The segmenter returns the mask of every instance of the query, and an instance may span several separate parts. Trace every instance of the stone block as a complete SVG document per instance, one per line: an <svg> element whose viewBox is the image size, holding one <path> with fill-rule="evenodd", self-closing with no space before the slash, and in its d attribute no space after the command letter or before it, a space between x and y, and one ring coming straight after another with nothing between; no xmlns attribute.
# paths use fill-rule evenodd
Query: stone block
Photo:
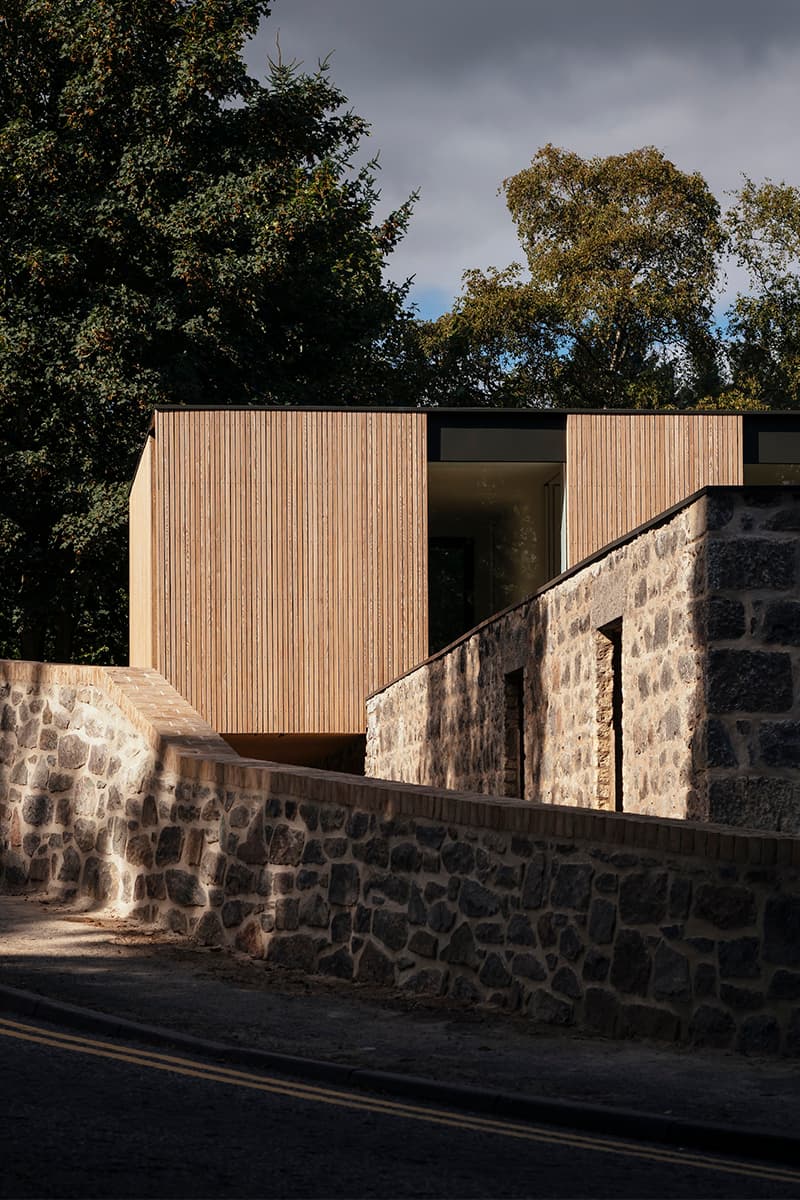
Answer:
<svg viewBox="0 0 800 1200"><path fill-rule="evenodd" d="M304 847L301 861L305 864L325 865L327 860L321 840L311 838L307 840Z"/></svg>
<svg viewBox="0 0 800 1200"><path fill-rule="evenodd" d="M554 908L564 908L582 911L588 911L594 872L593 866L587 863L566 863L562 862L551 886L551 903Z"/></svg>
<svg viewBox="0 0 800 1200"><path fill-rule="evenodd" d="M276 929L281 931L298 929L300 922L299 900L295 897L282 897L276 901L275 907Z"/></svg>
<svg viewBox="0 0 800 1200"><path fill-rule="evenodd" d="M537 852L526 866L521 897L521 905L527 909L536 909L541 908L544 901L546 878L546 860L543 854Z"/></svg>
<svg viewBox="0 0 800 1200"><path fill-rule="evenodd" d="M433 968L425 968L416 972L403 982L403 988L418 994L426 994L436 996L442 995L445 989L447 977L443 971Z"/></svg>
<svg viewBox="0 0 800 1200"><path fill-rule="evenodd" d="M156 849L155 862L158 867L180 861L183 847L183 832L179 825L170 825L161 829Z"/></svg>
<svg viewBox="0 0 800 1200"><path fill-rule="evenodd" d="M614 947L610 976L610 980L613 986L623 993L646 995L652 967L651 958L646 941L637 930L623 930L618 932Z"/></svg>
<svg viewBox="0 0 800 1200"><path fill-rule="evenodd" d="M688 1034L693 1045L717 1048L726 1048L731 1044L735 1031L735 1024L730 1014L726 1011L710 1005L702 1005L695 1010L690 1020Z"/></svg>
<svg viewBox="0 0 800 1200"><path fill-rule="evenodd" d="M427 848L435 850L439 850L446 836L446 829L442 826L432 826L421 824L417 824L415 828L416 837L419 844Z"/></svg>
<svg viewBox="0 0 800 1200"><path fill-rule="evenodd" d="M689 962L685 956L663 942L656 949L653 962L653 994L656 999L680 1002L688 1000L691 994Z"/></svg>
<svg viewBox="0 0 800 1200"><path fill-rule="evenodd" d="M760 949L759 939L752 936L719 942L718 953L720 976L723 979L759 978L761 972L759 957Z"/></svg>
<svg viewBox="0 0 800 1200"><path fill-rule="evenodd" d="M761 760L766 766L794 770L800 769L800 721L780 721L778 722L763 722L759 731L759 747Z"/></svg>
<svg viewBox="0 0 800 1200"><path fill-rule="evenodd" d="M317 891L308 895L301 901L299 909L299 919L301 924L316 928L322 928L327 929L330 918L330 907L327 901Z"/></svg>
<svg viewBox="0 0 800 1200"><path fill-rule="evenodd" d="M762 638L765 643L775 643L795 646L800 644L800 600L792 599L781 599L768 604L765 611L762 624Z"/></svg>
<svg viewBox="0 0 800 1200"><path fill-rule="evenodd" d="M269 860L272 864L297 866L301 861L305 840L305 836L303 832L284 824L280 824L275 827L270 843L269 852Z"/></svg>
<svg viewBox="0 0 800 1200"><path fill-rule="evenodd" d="M780 1028L775 1018L767 1014L749 1016L742 1023L736 1045L737 1050L741 1053L759 1055L767 1054L772 1055L777 1054L780 1044Z"/></svg>
<svg viewBox="0 0 800 1200"><path fill-rule="evenodd" d="M382 895L395 903L403 905L408 901L410 890L410 884L405 878L388 873L380 872L372 872L364 883L364 894L365 898L369 897L373 892Z"/></svg>
<svg viewBox="0 0 800 1200"><path fill-rule="evenodd" d="M149 834L139 834L128 838L125 854L126 861L134 865L149 868L153 865L153 848Z"/></svg>
<svg viewBox="0 0 800 1200"><path fill-rule="evenodd" d="M775 971L769 986L767 996L769 1001L800 1001L800 974L780 969Z"/></svg>
<svg viewBox="0 0 800 1200"><path fill-rule="evenodd" d="M650 872L631 874L622 879L620 886L619 901L619 913L622 921L633 925L650 924L659 925L665 920L667 908L667 873L663 871L650 871Z"/></svg>
<svg viewBox="0 0 800 1200"><path fill-rule="evenodd" d="M352 811L348 814L345 827L345 831L348 838L352 841L357 841L363 838L368 832L370 827L369 814L358 811ZM323 829L325 828L323 820Z"/></svg>
<svg viewBox="0 0 800 1200"><path fill-rule="evenodd" d="M323 843L324 850L327 857L334 860L343 858L346 854L349 848L349 844L346 838L326 838Z"/></svg>
<svg viewBox="0 0 800 1200"><path fill-rule="evenodd" d="M610 965L610 959L594 947L590 947L587 951L583 963L582 976L585 981L604 982L608 976Z"/></svg>
<svg viewBox="0 0 800 1200"><path fill-rule="evenodd" d="M528 918L521 914L516 913L511 916L508 926L507 939L509 945L536 946L536 937Z"/></svg>
<svg viewBox="0 0 800 1200"><path fill-rule="evenodd" d="M475 928L475 935L476 941L483 945L490 944L502 944L504 941L504 926L496 922L479 922Z"/></svg>
<svg viewBox="0 0 800 1200"><path fill-rule="evenodd" d="M763 955L765 961L783 966L793 967L800 966L800 896L787 894L768 896L764 912Z"/></svg>
<svg viewBox="0 0 800 1200"><path fill-rule="evenodd" d="M584 948L583 943L577 931L573 925L568 925L562 932L559 941L559 952L562 958L570 962L574 962L580 955Z"/></svg>
<svg viewBox="0 0 800 1200"><path fill-rule="evenodd" d="M453 965L462 965L470 967L477 966L478 960L472 929L467 922L463 922L453 933L448 944L443 947L440 954L441 960Z"/></svg>
<svg viewBox="0 0 800 1200"><path fill-rule="evenodd" d="M408 947L409 951L422 957L433 959L437 958L438 946L438 939L426 931L421 929L416 929L409 940Z"/></svg>
<svg viewBox="0 0 800 1200"><path fill-rule="evenodd" d="M574 1009L573 1005L543 990L536 990L531 997L528 1010L530 1015L534 1020L551 1025L560 1026L569 1026L574 1024Z"/></svg>
<svg viewBox="0 0 800 1200"><path fill-rule="evenodd" d="M582 994L582 989L579 981L574 971L570 967L563 966L557 970L553 977L551 985L553 990L572 999L578 999Z"/></svg>
<svg viewBox="0 0 800 1200"><path fill-rule="evenodd" d="M329 899L331 904L346 906L354 905L358 898L360 887L360 879L358 870L355 864L349 863L333 863L330 870Z"/></svg>
<svg viewBox="0 0 800 1200"><path fill-rule="evenodd" d="M488 954L479 974L479 979L486 987L495 988L505 988L512 982L512 977L501 957L494 952Z"/></svg>
<svg viewBox="0 0 800 1200"><path fill-rule="evenodd" d="M453 841L443 846L441 850L441 859L445 870L450 874L463 875L470 875L475 867L475 850L468 842Z"/></svg>
<svg viewBox="0 0 800 1200"><path fill-rule="evenodd" d="M413 842L402 842L392 848L390 856L391 872L414 873L420 870L422 863L422 855L418 847Z"/></svg>
<svg viewBox="0 0 800 1200"><path fill-rule="evenodd" d="M253 865L263 865L268 861L270 836L265 824L263 808L250 823L246 837L238 844L236 852L238 857L242 862Z"/></svg>
<svg viewBox="0 0 800 1200"><path fill-rule="evenodd" d="M751 926L756 920L756 906L754 894L749 889L734 885L714 884L706 883L698 886L695 893L693 912L695 918L705 921L719 929L727 930Z"/></svg>
<svg viewBox="0 0 800 1200"><path fill-rule="evenodd" d="M373 935L389 949L395 951L402 949L406 944L408 937L408 923L406 914L389 911L382 909L378 909L373 913L372 928Z"/></svg>
<svg viewBox="0 0 800 1200"><path fill-rule="evenodd" d="M599 988L589 988L586 993L584 1004L584 1021L588 1028L605 1036L612 1037L616 1035L621 1015L621 1004L615 995L609 991Z"/></svg>
<svg viewBox="0 0 800 1200"><path fill-rule="evenodd" d="M732 1008L738 1010L756 1011L764 1007L765 999L764 993L722 982L719 990L720 1000Z"/></svg>
<svg viewBox="0 0 800 1200"><path fill-rule="evenodd" d="M678 1041L680 1034L680 1020L677 1015L669 1010L645 1004L629 1004L622 1007L619 1026L619 1031L623 1036L670 1042Z"/></svg>
<svg viewBox="0 0 800 1200"><path fill-rule="evenodd" d="M166 884L169 897L174 903L188 907L194 907L206 905L207 899L206 892L194 875L177 869L167 869L166 874Z"/></svg>
<svg viewBox="0 0 800 1200"><path fill-rule="evenodd" d="M708 658L707 692L709 711L713 713L742 712L773 713L791 710L793 698L791 659L787 653L730 649L711 649Z"/></svg>
<svg viewBox="0 0 800 1200"><path fill-rule="evenodd" d="M395 981L395 966L391 959L371 941L367 940L363 947L358 963L356 978L358 982L375 984L382 986L392 986Z"/></svg>
<svg viewBox="0 0 800 1200"><path fill-rule="evenodd" d="M321 974L347 980L352 980L354 968L353 960L347 947L341 946L332 953L320 956L318 970Z"/></svg>
<svg viewBox="0 0 800 1200"><path fill-rule="evenodd" d="M86 764L90 750L89 744L76 733L65 734L60 740L58 747L58 764L59 768L72 770L82 767Z"/></svg>
<svg viewBox="0 0 800 1200"><path fill-rule="evenodd" d="M460 890L458 902L459 909L465 916L474 918L492 916L500 910L500 902L497 896L475 881L469 879L464 881Z"/></svg>
<svg viewBox="0 0 800 1200"><path fill-rule="evenodd" d="M52 820L53 814L53 801L47 796L43 794L32 794L25 796L22 805L22 818L27 824L39 827L49 824Z"/></svg>
<svg viewBox="0 0 800 1200"><path fill-rule="evenodd" d="M727 541L709 540L707 552L707 570L708 586L710 590L746 591L753 589L785 590L793 587L795 547L792 541L779 542L751 537L740 537L735 540Z"/></svg>
<svg viewBox="0 0 800 1200"><path fill-rule="evenodd" d="M609 944L613 939L616 923L616 908L614 904L602 898L598 898L593 901L589 912L588 933L589 942L599 945Z"/></svg>
<svg viewBox="0 0 800 1200"><path fill-rule="evenodd" d="M268 962L276 966L293 969L309 973L314 972L317 957L314 939L305 934L291 934L284 936L274 936L268 944L266 957Z"/></svg>
<svg viewBox="0 0 800 1200"><path fill-rule="evenodd" d="M734 640L744 636L746 628L744 605L738 600L717 595L709 598L707 612L707 636L709 641Z"/></svg>

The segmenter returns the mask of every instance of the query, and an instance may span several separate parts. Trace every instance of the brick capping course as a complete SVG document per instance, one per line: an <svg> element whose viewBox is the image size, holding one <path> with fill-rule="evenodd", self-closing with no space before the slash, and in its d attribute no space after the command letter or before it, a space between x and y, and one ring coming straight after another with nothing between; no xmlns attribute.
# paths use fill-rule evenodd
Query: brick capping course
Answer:
<svg viewBox="0 0 800 1200"><path fill-rule="evenodd" d="M537 1021L595 1032L800 1056L800 839L791 835L497 798L242 759L153 671L0 662L0 889L46 891L65 898L84 896L210 945L226 945L281 966L523 1012Z"/></svg>

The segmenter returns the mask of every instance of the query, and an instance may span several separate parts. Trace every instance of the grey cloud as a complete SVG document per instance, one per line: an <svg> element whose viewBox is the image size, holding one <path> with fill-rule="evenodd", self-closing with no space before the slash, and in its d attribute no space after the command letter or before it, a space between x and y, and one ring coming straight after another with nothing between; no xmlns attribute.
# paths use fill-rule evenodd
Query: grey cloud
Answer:
<svg viewBox="0 0 800 1200"><path fill-rule="evenodd" d="M274 48L278 28L284 57L302 59L307 70L332 49L331 76L373 128L365 157L380 149L383 207L388 210L419 186L421 194L409 234L393 257L392 276L415 275L419 288L457 292L462 271L473 266L502 265L522 255L497 185L522 168L545 141L566 146L584 155L618 153L645 144L659 145L682 169L702 171L718 197L738 185L741 173L800 181L793 167L800 157L800 135L795 118L800 67L800 3L771 0L757 5L739 0L673 0L672 4L635 0L551 0L526 4L519 0L403 0L276 0L272 15L247 55L253 71Z"/></svg>

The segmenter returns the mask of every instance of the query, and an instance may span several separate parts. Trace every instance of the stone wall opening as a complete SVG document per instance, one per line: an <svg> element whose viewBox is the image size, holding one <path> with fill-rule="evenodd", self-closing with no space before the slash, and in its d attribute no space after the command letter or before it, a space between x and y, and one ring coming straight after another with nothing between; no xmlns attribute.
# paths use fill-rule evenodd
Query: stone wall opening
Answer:
<svg viewBox="0 0 800 1200"><path fill-rule="evenodd" d="M600 806L618 812L624 811L623 768L623 698L622 675L622 621L621 617L599 628L597 637L598 701L598 795Z"/></svg>
<svg viewBox="0 0 800 1200"><path fill-rule="evenodd" d="M524 682L524 673L521 668L506 674L504 678L505 700L504 792L507 797L524 798L525 774Z"/></svg>

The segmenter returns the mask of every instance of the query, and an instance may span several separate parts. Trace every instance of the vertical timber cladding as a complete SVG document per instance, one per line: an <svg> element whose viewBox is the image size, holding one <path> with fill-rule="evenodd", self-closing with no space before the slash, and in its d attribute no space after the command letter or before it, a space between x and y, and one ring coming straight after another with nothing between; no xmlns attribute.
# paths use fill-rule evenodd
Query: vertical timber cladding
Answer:
<svg viewBox="0 0 800 1200"><path fill-rule="evenodd" d="M567 416L567 508L569 565L573 565L708 484L739 485L743 482L742 418L738 415L686 413L653 414L573 413Z"/></svg>
<svg viewBox="0 0 800 1200"><path fill-rule="evenodd" d="M425 414L262 410L164 411L157 414L159 505L156 552L163 571L157 591L159 668L172 685L221 733L363 733L366 696L427 656L427 514L426 421Z"/></svg>
<svg viewBox="0 0 800 1200"><path fill-rule="evenodd" d="M131 666L151 667L155 665L154 628L153 611L154 604L153 583L153 439L148 437L143 450L129 497L129 661Z"/></svg>

